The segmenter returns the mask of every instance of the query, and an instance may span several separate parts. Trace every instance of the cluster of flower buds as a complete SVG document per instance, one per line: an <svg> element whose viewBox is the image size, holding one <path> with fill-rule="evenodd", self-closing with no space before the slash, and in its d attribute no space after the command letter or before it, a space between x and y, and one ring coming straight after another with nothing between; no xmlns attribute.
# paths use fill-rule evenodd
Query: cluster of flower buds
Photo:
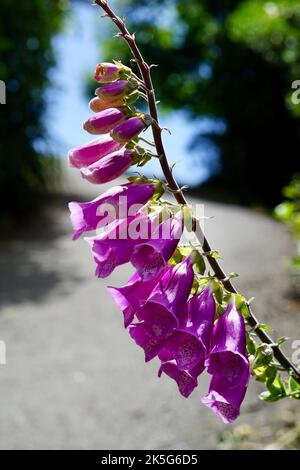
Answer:
<svg viewBox="0 0 300 470"><path fill-rule="evenodd" d="M161 199L163 184L156 180L150 180L144 177L130 177L128 183L110 189L92 201L83 203L73 202L69 204L74 232L73 239L77 239L84 233L105 227L100 234L85 239L90 246L96 266L96 275L101 278L109 276L117 266L130 262L135 271L125 286L108 288L124 317L124 324L135 343L143 349L146 362L156 358L160 361L158 376L164 374L175 380L181 395L187 398L198 385L198 377L206 370L212 377L208 393L201 401L210 408L226 423L234 421L239 414L240 406L245 394L249 378L249 364L246 352L246 336L244 319L236 306L234 296L229 296L213 278L204 276L205 264L203 256L193 247L186 252L179 243L185 227L185 211L180 207L170 205ZM98 65L95 74L96 80L105 84L96 90L96 96L89 105L95 114L84 123L84 129L93 134L107 134L69 152L70 166L80 169L82 176L92 183L104 183L118 177L134 163L140 163L145 157L138 144L138 135L151 123L150 119L131 106L128 97L137 91L138 85L129 69L119 63ZM199 277L199 259L204 263L204 270Z"/></svg>
<svg viewBox="0 0 300 470"><path fill-rule="evenodd" d="M95 73L95 80L102 84L95 91L95 97L91 100L89 105L94 114L83 123L83 127L89 134L100 136L82 146L70 150L68 157L70 166L80 169L82 177L95 184L106 183L120 176L132 165L138 163L145 158L145 153L138 144L138 135L152 123L151 117L138 111L131 105L140 97L139 82L131 76L131 69L118 62L114 63L105 63L97 65Z"/></svg>

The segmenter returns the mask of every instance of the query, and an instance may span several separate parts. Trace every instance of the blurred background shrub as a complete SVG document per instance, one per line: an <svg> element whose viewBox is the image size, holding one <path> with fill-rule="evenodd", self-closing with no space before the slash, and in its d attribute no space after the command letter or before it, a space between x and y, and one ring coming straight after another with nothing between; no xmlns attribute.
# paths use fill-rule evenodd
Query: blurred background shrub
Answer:
<svg viewBox="0 0 300 470"><path fill-rule="evenodd" d="M1 0L0 42L0 79L6 83L6 105L1 105L0 124L0 191L1 211L0 224L1 230L10 227L13 222L33 211L55 177L55 159L48 157L40 157L38 142L42 137L46 142L47 131L42 121L43 114L45 110L45 90L49 83L48 75L49 69L55 64L52 42L53 35L60 31L67 6L66 0L33 0L21 2L14 0Z"/></svg>
<svg viewBox="0 0 300 470"><path fill-rule="evenodd" d="M286 199L276 207L275 214L278 219L286 224L289 228L296 241L297 254L292 258L291 263L292 272L296 283L297 291L300 296L300 174L295 174L290 184L283 188L283 194Z"/></svg>
<svg viewBox="0 0 300 470"><path fill-rule="evenodd" d="M211 169L208 187L219 190L223 187L238 203L255 204L271 207L280 201L282 187L289 182L293 174L299 167L300 127L299 129L300 106L292 103L292 82L300 77L300 3L296 0L238 0L128 0L119 2L131 30L137 31L137 38L147 60L160 66L154 71L155 83L164 107L174 110L185 109L194 122L199 116L222 120L225 125L221 133L214 129L205 136L217 143L220 150L221 165ZM106 58L110 59L116 55L129 61L128 51L122 41L110 40L106 45ZM193 146L202 145L203 133L194 139Z"/></svg>

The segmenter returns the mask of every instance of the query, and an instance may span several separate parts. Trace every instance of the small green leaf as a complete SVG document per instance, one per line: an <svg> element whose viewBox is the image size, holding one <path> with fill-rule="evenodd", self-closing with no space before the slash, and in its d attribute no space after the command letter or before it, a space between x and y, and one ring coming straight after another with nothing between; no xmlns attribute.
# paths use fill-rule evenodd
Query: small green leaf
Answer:
<svg viewBox="0 0 300 470"><path fill-rule="evenodd" d="M285 336L281 337L277 340L278 347L279 346L288 340L289 340L289 338Z"/></svg>
<svg viewBox="0 0 300 470"><path fill-rule="evenodd" d="M273 331L272 328L265 324L259 323L258 327L259 329L267 332L271 332Z"/></svg>
<svg viewBox="0 0 300 470"><path fill-rule="evenodd" d="M199 251L194 251L195 254L194 259L194 267L197 273L201 275L202 275L205 273L206 267L205 262L203 257L200 253Z"/></svg>
<svg viewBox="0 0 300 470"><path fill-rule="evenodd" d="M272 402L277 401L281 398L283 397L279 395L272 395L272 393L268 390L269 391L265 391L260 394L259 397L261 400L266 401Z"/></svg>
<svg viewBox="0 0 300 470"><path fill-rule="evenodd" d="M273 358L273 349L267 344L264 343L257 347L255 358L255 365L260 366L269 364L269 363Z"/></svg>
<svg viewBox="0 0 300 470"><path fill-rule="evenodd" d="M173 255L169 261L169 264L172 265L176 265L182 261L183 257L179 249L180 248L176 248L175 253L174 251Z"/></svg>
<svg viewBox="0 0 300 470"><path fill-rule="evenodd" d="M249 354L251 355L255 355L256 353L256 345L254 340L247 334L246 339L247 337L247 349Z"/></svg>
<svg viewBox="0 0 300 470"><path fill-rule="evenodd" d="M288 385L289 389L289 393L294 393L293 398L300 399L300 384L295 380L293 376L290 376ZM295 393L295 392L299 391L299 394Z"/></svg>

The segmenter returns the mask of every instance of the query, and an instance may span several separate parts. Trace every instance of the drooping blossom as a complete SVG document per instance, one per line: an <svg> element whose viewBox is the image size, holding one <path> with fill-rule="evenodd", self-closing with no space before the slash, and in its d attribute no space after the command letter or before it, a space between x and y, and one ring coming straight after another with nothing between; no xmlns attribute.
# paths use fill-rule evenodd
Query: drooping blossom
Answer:
<svg viewBox="0 0 300 470"><path fill-rule="evenodd" d="M166 266L167 262L173 254L177 246L183 231L183 224L181 211L173 217L170 217L160 224L148 240L136 246L131 257L131 262L143 280L146 280L156 275L162 268Z"/></svg>
<svg viewBox="0 0 300 470"><path fill-rule="evenodd" d="M93 115L86 120L83 124L84 129L91 134L95 134L97 135L101 134L105 134L109 132L113 129L119 124L126 119L126 114L122 109L116 108L108 108Z"/></svg>
<svg viewBox="0 0 300 470"><path fill-rule="evenodd" d="M112 82L115 80L119 79L122 74L126 73L126 75L130 75L132 73L131 69L118 62L114 62L116 63L102 63L97 65L95 71L94 77L97 82L102 83L107 83Z"/></svg>
<svg viewBox="0 0 300 470"><path fill-rule="evenodd" d="M139 133L144 130L147 126L147 119L143 116L136 116L128 119L120 124L116 125L113 129L110 134L112 138L118 142L125 144L125 143L138 136Z"/></svg>
<svg viewBox="0 0 300 470"><path fill-rule="evenodd" d="M233 302L230 302L226 310L218 319L214 327L209 354L206 360L206 364L208 372L222 381L227 387L236 388L240 388L249 377L249 364L246 352L246 341L245 324L243 318L236 308Z"/></svg>
<svg viewBox="0 0 300 470"><path fill-rule="evenodd" d="M192 264L193 257L190 256L175 266L167 266L164 273L159 282L155 287L144 304L136 313L139 323L130 325L130 334L137 344L143 348L145 353L145 360L148 361L157 355L162 348L166 339L174 330L178 325L178 316L182 311L189 295L192 286L194 274Z"/></svg>
<svg viewBox="0 0 300 470"><path fill-rule="evenodd" d="M186 398L188 398L195 388L197 387L198 383L197 379L199 375L203 372L204 368L204 360L200 361L192 369L188 370L183 370L179 369L175 359L167 362L163 362L160 367L158 373L159 377L164 373L174 380L177 384L180 394Z"/></svg>
<svg viewBox="0 0 300 470"><path fill-rule="evenodd" d="M121 150L111 153L92 164L87 167L81 169L81 174L83 178L94 184L98 184L105 183L109 182L117 178L123 174L132 164L133 152L130 150L125 149L121 149Z"/></svg>
<svg viewBox="0 0 300 470"><path fill-rule="evenodd" d="M108 136L99 137L91 141L84 145L71 149L68 154L68 158L70 166L75 168L79 168L86 167L92 164L97 161L101 158L111 153L121 149L122 145L114 140Z"/></svg>
<svg viewBox="0 0 300 470"><path fill-rule="evenodd" d="M106 219L106 205L110 205L115 211L116 218L123 218L127 217L131 207L134 204L144 204L153 196L155 185L153 184L136 184L128 183L123 185L113 187L92 201L80 203L78 202L73 202L69 203L70 215L73 228L74 229L73 240L78 239L82 233L93 230L100 227L102 221Z"/></svg>
<svg viewBox="0 0 300 470"><path fill-rule="evenodd" d="M96 274L99 278L104 278L110 275L116 267L129 262L135 245L144 241L144 237L148 237L149 231L151 228L151 219L147 215L147 207L143 206L135 215L127 217L126 219L117 219L109 225L103 233L94 237L88 237L84 239L91 245L94 261L97 263ZM145 230L141 233L137 233L135 238L131 236L132 228L138 226L142 223L145 227Z"/></svg>
<svg viewBox="0 0 300 470"><path fill-rule="evenodd" d="M202 361L204 366L204 359L209 350L209 346L213 329L216 306L211 287L207 286L199 295L195 295L190 298L186 306L184 315L180 318L178 327L167 339L163 349L159 355L159 358L164 361L175 360L179 370L185 371L189 371Z"/></svg>
<svg viewBox="0 0 300 470"><path fill-rule="evenodd" d="M246 393L249 376L247 378L244 374L243 380L238 387L232 388L218 376L213 376L209 389L208 394L201 399L202 403L213 410L220 419L225 423L232 423L238 416L240 412L240 407Z"/></svg>
<svg viewBox="0 0 300 470"><path fill-rule="evenodd" d="M108 289L117 305L123 313L124 317L124 325L126 329L132 322L137 311L145 302L153 289L162 277L164 271L162 270L154 277L146 281L142 280L138 273L135 273L129 280L127 284L119 288L110 286L109 285Z"/></svg>

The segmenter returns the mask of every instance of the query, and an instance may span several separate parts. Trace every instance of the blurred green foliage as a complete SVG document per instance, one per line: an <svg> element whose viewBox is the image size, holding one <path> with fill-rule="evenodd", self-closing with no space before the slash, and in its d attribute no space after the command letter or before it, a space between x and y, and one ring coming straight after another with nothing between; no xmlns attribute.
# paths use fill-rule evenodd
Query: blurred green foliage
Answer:
<svg viewBox="0 0 300 470"><path fill-rule="evenodd" d="M33 0L21 2L14 0L1 0L0 40L0 79L6 83L6 104L0 106L0 193L1 206L0 217L1 229L9 225L35 208L41 196L45 193L53 165L52 158L40 157L34 146L36 140L45 136L46 132L42 123L42 118L45 108L45 99L44 92L49 82L48 71L54 64L54 58L52 42L53 35L59 31L67 5L66 0Z"/></svg>
<svg viewBox="0 0 300 470"><path fill-rule="evenodd" d="M300 130L300 105L292 102L292 82L300 78L300 4L298 0L277 0L271 1L251 0L127 0L118 2L131 31L137 31L137 40L148 62L159 64L158 68L153 70L154 82L163 106L172 110L180 108L186 110L192 121L201 116L223 120L227 126L225 132L208 132L206 136L211 139L219 146L221 153L221 170L219 174L213 174L210 183L211 187L224 188L234 194L239 202L250 204L263 204L271 207L280 201L281 188L290 181L292 174L299 169ZM106 44L106 59L121 58L128 61L130 57L127 47L119 40L113 39ZM199 132L192 145L197 146L202 140Z"/></svg>
<svg viewBox="0 0 300 470"><path fill-rule="evenodd" d="M291 263L294 276L300 293L300 174L296 174L293 178L289 185L286 186L283 190L283 195L287 199L276 207L275 212L277 219L283 222L288 226L292 233L295 238L297 246L297 255L293 257Z"/></svg>

